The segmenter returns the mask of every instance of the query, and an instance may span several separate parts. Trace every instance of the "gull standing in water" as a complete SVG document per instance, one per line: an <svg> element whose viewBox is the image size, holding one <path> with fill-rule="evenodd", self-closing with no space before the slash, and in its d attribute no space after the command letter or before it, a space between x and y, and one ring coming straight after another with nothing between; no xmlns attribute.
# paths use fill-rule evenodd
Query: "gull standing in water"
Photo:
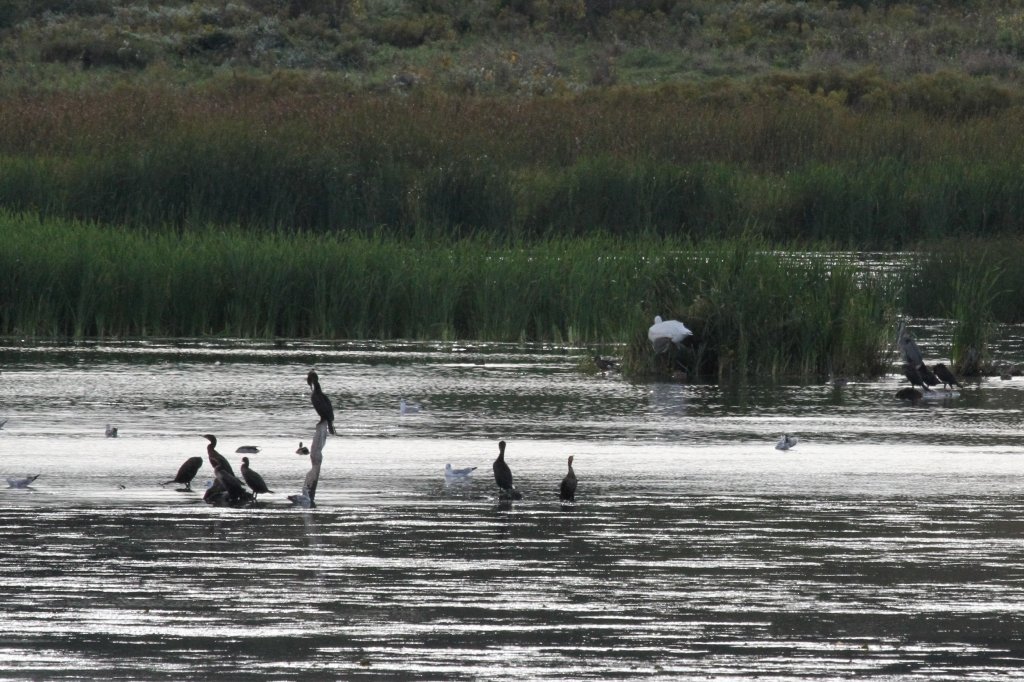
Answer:
<svg viewBox="0 0 1024 682"><path fill-rule="evenodd" d="M797 444L798 440L788 434L784 434L784 435L778 442L775 446L775 449L784 451L789 449L793 447Z"/></svg>
<svg viewBox="0 0 1024 682"><path fill-rule="evenodd" d="M332 405L330 400L323 392L320 385L317 373L314 371L310 371L307 376L307 384L312 387L311 402L321 421L326 421L328 425L328 430L331 435L336 435L334 424L334 414Z"/></svg>
<svg viewBox="0 0 1024 682"><path fill-rule="evenodd" d="M454 469L450 463L447 463L445 469L445 475L446 481L451 482L466 480L477 468L476 466L464 468Z"/></svg>

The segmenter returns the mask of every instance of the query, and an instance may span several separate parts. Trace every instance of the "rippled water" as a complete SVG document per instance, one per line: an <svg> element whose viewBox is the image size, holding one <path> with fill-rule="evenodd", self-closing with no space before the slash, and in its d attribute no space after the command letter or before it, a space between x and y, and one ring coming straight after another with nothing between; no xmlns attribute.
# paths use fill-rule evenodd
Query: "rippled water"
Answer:
<svg viewBox="0 0 1024 682"><path fill-rule="evenodd" d="M912 407L894 400L898 376L844 386L764 386L732 391L706 385L632 385L618 377L579 372L580 349L454 344L248 344L189 342L52 345L9 343L0 349L0 475L42 474L29 490L0 489L0 678L63 679L398 679L867 678L1024 679L1024 504L1021 500L1021 413L1024 379L971 382L953 399ZM204 454L203 432L217 434L221 450L237 465L239 444L259 445L251 462L275 491L251 509L213 508L192 494L161 486L187 457ZM329 439L314 511L289 506L310 463L293 452L316 424L303 377L315 366L338 414L338 437ZM500 438L509 441L507 459L526 498L510 507L497 501L490 466ZM570 453L580 480L576 506L562 508L555 493ZM446 463L480 468L468 483L446 486L442 471ZM801 440L789 453L772 448L784 431ZM398 416L402 396L423 405L419 414ZM1001 350L1012 357L1022 345L1016 335ZM935 348L947 339L939 325L930 330ZM103 437L108 421L121 429L117 440ZM206 463L196 482L200 491L212 473Z"/></svg>

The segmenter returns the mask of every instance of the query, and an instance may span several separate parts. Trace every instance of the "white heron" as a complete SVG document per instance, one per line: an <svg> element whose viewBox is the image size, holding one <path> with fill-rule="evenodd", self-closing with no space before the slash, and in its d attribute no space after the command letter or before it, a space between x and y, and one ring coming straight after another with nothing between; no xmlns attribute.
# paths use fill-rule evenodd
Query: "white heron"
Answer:
<svg viewBox="0 0 1024 682"><path fill-rule="evenodd" d="M667 351L670 343L680 348L685 339L694 333L678 320L662 320L661 316L655 316L653 325L649 328L648 337L657 353Z"/></svg>

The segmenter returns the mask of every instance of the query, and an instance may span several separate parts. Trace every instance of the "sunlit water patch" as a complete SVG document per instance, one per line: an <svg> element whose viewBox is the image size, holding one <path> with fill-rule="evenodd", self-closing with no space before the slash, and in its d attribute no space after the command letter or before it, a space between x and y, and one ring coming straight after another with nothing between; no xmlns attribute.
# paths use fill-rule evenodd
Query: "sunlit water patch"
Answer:
<svg viewBox="0 0 1024 682"><path fill-rule="evenodd" d="M634 385L618 377L579 372L580 349L499 345L245 343L191 341L63 345L9 344L1 349L0 398L0 477L42 474L28 490L0 488L0 610L0 677L38 679L518 679L743 678L1010 679L1024 677L1024 531L1019 438L1024 380L968 382L957 398L911 406L893 398L902 376L829 386ZM251 460L275 492L250 509L213 508L200 500L211 471L204 463L191 494L163 485L187 457L205 454L204 433L213 433L236 468L240 444L262 448ZM316 510L294 509L285 497L298 491L310 461L293 453L314 431L304 374L314 366L335 404L339 437L328 439ZM501 438L524 500L510 505L498 502L490 466ZM571 453L580 482L576 505L561 506L556 493ZM447 484L442 473L446 463L479 467L466 482ZM786 431L799 437L796 449L776 452L773 444ZM947 332L936 322L922 340L941 348ZM422 405L417 414L399 415L402 397ZM107 422L120 427L118 439L103 436Z"/></svg>

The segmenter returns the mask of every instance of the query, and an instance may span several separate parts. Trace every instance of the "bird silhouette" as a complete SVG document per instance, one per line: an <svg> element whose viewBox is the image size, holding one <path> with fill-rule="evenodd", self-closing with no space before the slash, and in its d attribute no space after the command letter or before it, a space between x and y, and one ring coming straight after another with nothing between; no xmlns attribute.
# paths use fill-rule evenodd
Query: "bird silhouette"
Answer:
<svg viewBox="0 0 1024 682"><path fill-rule="evenodd" d="M574 456L568 456L568 471L561 482L560 489L560 499L564 502L569 502L574 501L575 494L577 486L577 477L574 471L573 466Z"/></svg>
<svg viewBox="0 0 1024 682"><path fill-rule="evenodd" d="M162 485L166 485L172 483L184 484L186 490L191 491L191 482L195 477L202 465L203 461L201 457L194 456L187 459L180 467L172 480L164 482Z"/></svg>
<svg viewBox="0 0 1024 682"><path fill-rule="evenodd" d="M315 371L310 371L307 376L307 384L312 387L311 402L321 421L326 421L328 425L329 434L336 435L334 424L334 414L332 405L330 400L323 392L320 385L318 376Z"/></svg>
<svg viewBox="0 0 1024 682"><path fill-rule="evenodd" d="M299 441L299 446L295 452L296 454L301 455L309 455L309 451L308 447L304 446L303 441Z"/></svg>
<svg viewBox="0 0 1024 682"><path fill-rule="evenodd" d="M224 468L229 473L233 475L233 470L227 459L216 450L217 439L215 435L209 434L202 436L210 441L207 446L207 453L210 465L216 471L218 467Z"/></svg>
<svg viewBox="0 0 1024 682"><path fill-rule="evenodd" d="M506 445L505 441L499 441L499 455L493 464L493 470L496 483L504 495L513 499L522 499L522 494L516 490L513 484L513 478L511 470L504 458Z"/></svg>
<svg viewBox="0 0 1024 682"><path fill-rule="evenodd" d="M943 387L952 389L954 385L962 389L962 385L957 379L950 369L943 363L936 363L932 368L935 375L943 384Z"/></svg>
<svg viewBox="0 0 1024 682"><path fill-rule="evenodd" d="M274 491L268 489L267 485L262 476L258 473L252 470L249 465L249 457L243 457L240 469L243 478L245 482L253 492L254 499L258 498L258 494L267 493L273 493Z"/></svg>

